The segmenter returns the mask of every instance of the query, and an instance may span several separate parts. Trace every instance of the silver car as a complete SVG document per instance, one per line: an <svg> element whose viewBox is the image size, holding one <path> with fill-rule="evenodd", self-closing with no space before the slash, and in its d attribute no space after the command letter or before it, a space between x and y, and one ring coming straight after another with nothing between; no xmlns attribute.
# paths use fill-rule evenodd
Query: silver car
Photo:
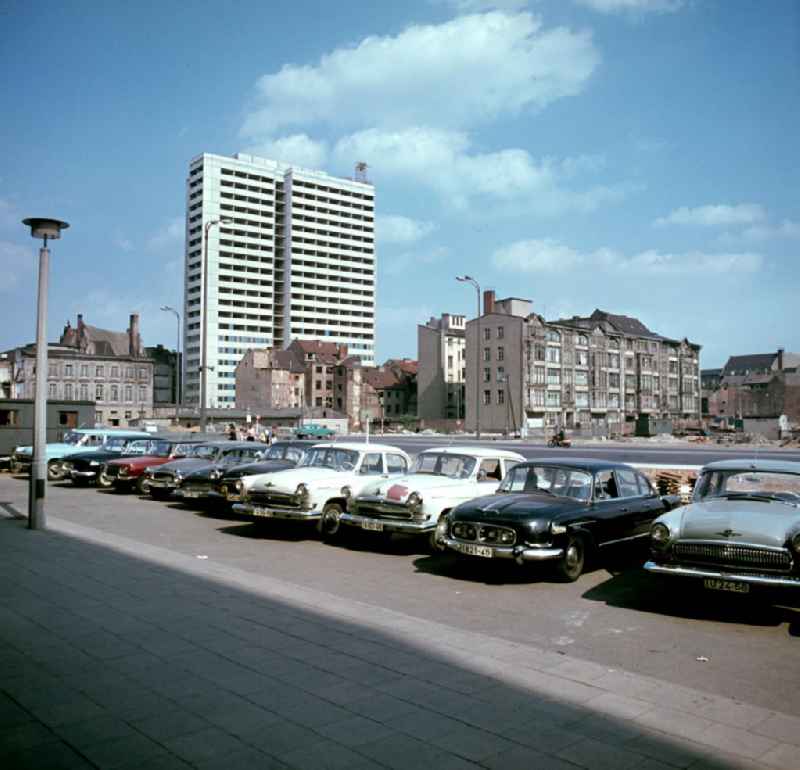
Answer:
<svg viewBox="0 0 800 770"><path fill-rule="evenodd" d="M706 589L746 594L755 586L800 588L800 462L737 459L714 462L704 467L696 483L691 503L659 516L651 526L651 559L644 567L654 573L700 579Z"/></svg>

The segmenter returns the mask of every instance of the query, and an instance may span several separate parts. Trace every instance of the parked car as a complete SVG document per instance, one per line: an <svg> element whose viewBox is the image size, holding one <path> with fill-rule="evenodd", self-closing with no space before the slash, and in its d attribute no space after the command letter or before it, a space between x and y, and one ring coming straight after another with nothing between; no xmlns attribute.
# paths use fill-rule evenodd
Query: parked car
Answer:
<svg viewBox="0 0 800 770"><path fill-rule="evenodd" d="M696 484L690 504L660 516L651 527L651 559L644 567L652 573L694 579L706 589L744 594L750 593L752 588L767 587L800 589L800 463L785 461L739 459L714 462L703 468Z"/></svg>
<svg viewBox="0 0 800 770"><path fill-rule="evenodd" d="M520 565L530 562L550 562L561 580L574 581L583 573L588 555L596 554L613 545L632 545L638 542L646 544L651 524L656 517L679 504L679 496L659 496L647 477L628 465L598 460L578 459L555 461L543 459L521 463L510 470L494 495L481 497L459 505L440 521L438 531L444 545L460 554L472 557L515 560Z"/></svg>
<svg viewBox="0 0 800 770"><path fill-rule="evenodd" d="M104 487L111 486L120 491L130 491L134 490L144 495L148 488L148 479L145 471L151 467L171 462L177 459L191 456L208 443L203 442L180 440L157 440L151 447L147 454L132 457L115 459L107 462L100 476L99 485Z"/></svg>
<svg viewBox="0 0 800 770"><path fill-rule="evenodd" d="M112 460L145 455L153 451L157 445L159 438L137 439L114 437L106 443L105 447L92 451L79 452L68 455L62 460L61 467L64 478L70 478L73 484L77 486L83 486L94 483L104 486L109 486L110 482L102 472L107 462Z"/></svg>
<svg viewBox="0 0 800 770"><path fill-rule="evenodd" d="M226 445L218 456L193 470L182 471L182 479L180 484L176 486L173 492L174 497L188 500L193 499L206 499L217 496L217 485L225 472L231 468L260 461L265 457L270 449L270 445L253 442L246 442L234 446ZM163 467L157 472L158 477L163 478L165 471ZM286 465L284 460L281 468L292 467L295 464Z"/></svg>
<svg viewBox="0 0 800 770"><path fill-rule="evenodd" d="M298 426L295 432L296 439L326 439L334 437L336 433L334 430L322 425L311 423L306 423Z"/></svg>
<svg viewBox="0 0 800 770"><path fill-rule="evenodd" d="M46 453L48 480L54 481L62 479L64 475L61 461L67 456L78 452L97 451L121 440L136 438L150 438L152 434L145 431L134 431L106 428L94 428L90 429L74 429L66 433L62 442L48 443L46 447ZM14 451L11 462L12 472L17 473L29 473L32 460L32 446L17 446Z"/></svg>
<svg viewBox="0 0 800 770"><path fill-rule="evenodd" d="M233 462L242 457L243 449L248 457L267 451L268 445L249 441L237 442L229 441L206 442L195 447L193 451L181 458L164 463L152 464L145 469L145 486L151 497L158 499L166 499L182 486L186 477L195 472L209 469L219 464L224 464L229 456Z"/></svg>
<svg viewBox="0 0 800 770"><path fill-rule="evenodd" d="M237 465L226 469L216 483L214 491L211 495L225 500L231 504L240 501L240 494L236 487L236 482L243 477L276 472L293 468L301 461L309 449L316 444L312 441L278 441L272 444L263 459L254 462Z"/></svg>
<svg viewBox="0 0 800 770"><path fill-rule="evenodd" d="M444 447L425 450L419 454L409 475L389 480L381 479L365 486L338 519L326 522L325 533L329 538L338 532L340 524L365 530L388 533L398 532L428 536L432 548L440 548L436 533L439 518L460 503L495 491L509 468L525 460L523 456L515 452L483 447Z"/></svg>
<svg viewBox="0 0 800 770"><path fill-rule="evenodd" d="M232 507L235 512L259 518L316 521L318 530L323 533L330 522L336 522L343 511L347 509L348 500L358 494L363 487L379 478L399 477L408 473L410 458L403 450L382 444L352 443L321 443L311 448L296 468L275 473L244 477L235 484L243 500Z"/></svg>

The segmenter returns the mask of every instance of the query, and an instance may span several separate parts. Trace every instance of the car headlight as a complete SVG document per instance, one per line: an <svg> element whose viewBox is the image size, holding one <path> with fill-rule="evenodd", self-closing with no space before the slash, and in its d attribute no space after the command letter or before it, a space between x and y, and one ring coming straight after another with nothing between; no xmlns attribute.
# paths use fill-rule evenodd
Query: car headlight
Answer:
<svg viewBox="0 0 800 770"><path fill-rule="evenodd" d="M796 553L800 554L800 532L798 532L791 538L790 543L792 548Z"/></svg>
<svg viewBox="0 0 800 770"><path fill-rule="evenodd" d="M295 490L295 500L301 508L310 508L310 494L306 484L304 483L300 483Z"/></svg>
<svg viewBox="0 0 800 770"><path fill-rule="evenodd" d="M513 544L515 540L515 533L510 530L501 530L499 536L499 541L501 544L508 545Z"/></svg>
<svg viewBox="0 0 800 770"><path fill-rule="evenodd" d="M210 480L214 481L219 480L222 476L223 475L221 471L217 469L213 469L209 472L209 476Z"/></svg>
<svg viewBox="0 0 800 770"><path fill-rule="evenodd" d="M655 548L663 549L667 545L670 539L670 530L666 525L660 522L656 522L651 528L650 534L651 540L651 545ZM800 546L800 541L797 542Z"/></svg>
<svg viewBox="0 0 800 770"><path fill-rule="evenodd" d="M416 492L412 492L409 496L407 500L407 505L411 513L415 514L420 512L422 508L423 498Z"/></svg>
<svg viewBox="0 0 800 770"><path fill-rule="evenodd" d="M93 460L89 462L89 466L92 467L96 467L101 465L101 463L99 461ZM72 465L71 462L70 465Z"/></svg>
<svg viewBox="0 0 800 770"><path fill-rule="evenodd" d="M184 479L183 474L178 471L176 471L174 475L174 481L176 485L176 486L180 486L182 484L183 480Z"/></svg>
<svg viewBox="0 0 800 770"><path fill-rule="evenodd" d="M550 531L552 535L561 535L566 533L567 529L566 525L553 523L550 526Z"/></svg>

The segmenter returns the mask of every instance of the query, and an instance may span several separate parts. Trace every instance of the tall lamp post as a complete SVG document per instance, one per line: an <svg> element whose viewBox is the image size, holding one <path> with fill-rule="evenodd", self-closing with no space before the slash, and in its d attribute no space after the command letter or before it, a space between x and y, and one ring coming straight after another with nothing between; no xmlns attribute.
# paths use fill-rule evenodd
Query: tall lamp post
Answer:
<svg viewBox="0 0 800 770"><path fill-rule="evenodd" d="M177 335L176 354L177 358L176 365L176 417L180 418L180 414L182 403L183 365L183 360L181 356L181 317L179 312L170 306L162 306L160 311L170 312L176 317L177 323Z"/></svg>
<svg viewBox="0 0 800 770"><path fill-rule="evenodd" d="M220 224L230 224L232 220L221 218L210 220L204 224L203 274L203 290L201 336L201 360L200 373L201 377L200 408L200 431L205 433L207 421L207 315L208 289L208 248L209 232L211 227Z"/></svg>
<svg viewBox="0 0 800 770"><path fill-rule="evenodd" d="M48 239L59 239L61 230L69 227L68 223L54 219L40 218L27 218L22 223L31 228L31 237L43 239L43 245L40 249L39 261L37 319L36 368L34 410L33 450L29 489L28 524L30 529L45 529L46 519L44 502L47 476L46 445L46 418L47 396L48 354L46 336L48 277L49 267L49 250L47 246Z"/></svg>
<svg viewBox="0 0 800 770"><path fill-rule="evenodd" d="M480 344L481 346L480 333L481 303L481 290L477 280L465 274L464 276L456 276L457 281L469 283L476 289L477 297L477 315L476 346L476 361L475 370L476 384L475 388L476 402L476 439L480 439L480 370L481 366L480 357Z"/></svg>

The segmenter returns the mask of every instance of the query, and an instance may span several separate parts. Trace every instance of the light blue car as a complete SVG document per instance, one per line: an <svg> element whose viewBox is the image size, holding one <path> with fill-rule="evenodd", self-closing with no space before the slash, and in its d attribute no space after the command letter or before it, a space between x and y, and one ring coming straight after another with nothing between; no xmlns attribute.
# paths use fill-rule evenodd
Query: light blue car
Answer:
<svg viewBox="0 0 800 770"><path fill-rule="evenodd" d="M54 481L63 478L64 474L61 461L70 454L89 451L122 449L131 439L150 438L151 434L145 431L137 431L106 428L71 429L64 437L63 442L47 443L46 448L47 472L48 480ZM32 461L32 446L20 446L15 448L11 461L12 473L29 473Z"/></svg>

